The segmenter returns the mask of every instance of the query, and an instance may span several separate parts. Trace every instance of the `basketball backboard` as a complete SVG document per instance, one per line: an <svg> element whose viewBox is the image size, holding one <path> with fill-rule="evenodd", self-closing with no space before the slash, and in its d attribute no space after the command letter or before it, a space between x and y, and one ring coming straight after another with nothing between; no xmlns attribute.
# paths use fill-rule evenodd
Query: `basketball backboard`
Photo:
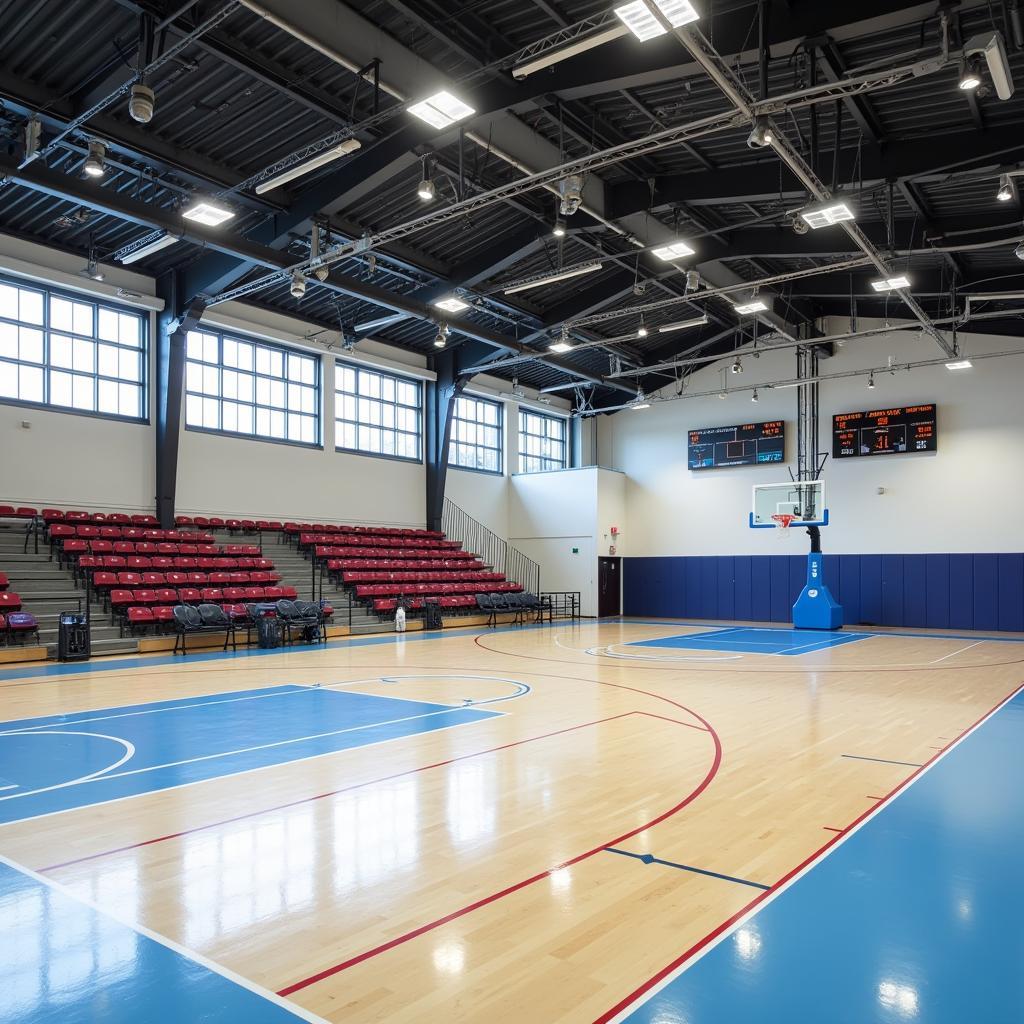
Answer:
<svg viewBox="0 0 1024 1024"><path fill-rule="evenodd" d="M792 526L828 526L828 511L825 505L825 486L823 480L809 481L787 481L783 483L753 485L752 509L749 524L751 528L774 528L780 525L777 516L792 516Z"/></svg>

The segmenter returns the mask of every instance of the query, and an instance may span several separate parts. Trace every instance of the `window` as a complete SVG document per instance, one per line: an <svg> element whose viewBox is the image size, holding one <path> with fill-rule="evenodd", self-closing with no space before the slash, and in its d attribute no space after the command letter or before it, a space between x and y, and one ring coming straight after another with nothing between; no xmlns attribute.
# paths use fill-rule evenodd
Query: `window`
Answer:
<svg viewBox="0 0 1024 1024"><path fill-rule="evenodd" d="M502 473L502 408L499 403L486 400L462 396L457 399L452 427L449 460L449 465L498 473Z"/></svg>
<svg viewBox="0 0 1024 1024"><path fill-rule="evenodd" d="M188 332L186 352L186 427L310 445L319 444L319 360L315 357L242 338L204 330Z"/></svg>
<svg viewBox="0 0 1024 1024"><path fill-rule="evenodd" d="M146 316L76 295L67 295L45 288L0 280L0 399L44 405L74 411L141 420L147 417L146 388Z"/></svg>
<svg viewBox="0 0 1024 1024"><path fill-rule="evenodd" d="M529 473L566 468L566 423L565 419L523 410L519 412L519 473Z"/></svg>
<svg viewBox="0 0 1024 1024"><path fill-rule="evenodd" d="M345 450L420 461L421 456L421 385L417 382L386 373L338 363L336 370L336 447Z"/></svg>

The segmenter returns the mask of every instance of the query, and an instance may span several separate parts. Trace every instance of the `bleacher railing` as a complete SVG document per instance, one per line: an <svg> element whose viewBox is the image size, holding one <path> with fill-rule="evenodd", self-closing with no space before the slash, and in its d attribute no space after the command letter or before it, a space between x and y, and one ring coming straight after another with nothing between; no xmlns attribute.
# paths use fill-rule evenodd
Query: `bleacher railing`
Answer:
<svg viewBox="0 0 1024 1024"><path fill-rule="evenodd" d="M486 565L490 565L494 571L504 573L507 580L521 584L526 591L537 594L540 586L540 565L476 520L446 497L443 508L441 527L447 538L459 541L464 549L477 554Z"/></svg>

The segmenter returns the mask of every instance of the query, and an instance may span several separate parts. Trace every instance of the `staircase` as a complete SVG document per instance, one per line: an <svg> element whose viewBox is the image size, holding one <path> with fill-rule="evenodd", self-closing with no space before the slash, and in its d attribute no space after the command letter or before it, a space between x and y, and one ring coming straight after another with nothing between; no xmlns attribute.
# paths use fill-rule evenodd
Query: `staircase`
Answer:
<svg viewBox="0 0 1024 1024"><path fill-rule="evenodd" d="M49 545L40 539L38 554L34 553L33 538L29 537L28 552L24 552L25 524L15 522L0 522L0 568L9 578L9 591L18 593L22 600L22 610L33 614L39 623L40 643L47 647L49 657L56 657L58 616L62 611L85 611L85 591L76 587L72 574L50 559ZM90 608L93 654L98 655L136 651L137 645L135 638L120 638L118 627L110 625L110 619L100 601L93 601Z"/></svg>

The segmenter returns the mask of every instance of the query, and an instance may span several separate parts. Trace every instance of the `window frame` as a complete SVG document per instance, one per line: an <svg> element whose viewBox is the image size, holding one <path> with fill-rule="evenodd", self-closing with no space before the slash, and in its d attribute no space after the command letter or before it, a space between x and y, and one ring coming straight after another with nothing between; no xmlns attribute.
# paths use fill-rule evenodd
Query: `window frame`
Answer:
<svg viewBox="0 0 1024 1024"><path fill-rule="evenodd" d="M528 475L536 473L561 471L569 468L569 422L566 418L520 406L517 436L517 475ZM555 461L542 455L532 455L524 451L524 438L534 437L543 440L555 440L547 436L530 432L524 429L524 421L529 415L546 422L558 423L561 428L561 439L562 459L560 465L543 466L537 469L523 469L523 459L537 460L543 463Z"/></svg>
<svg viewBox="0 0 1024 1024"><path fill-rule="evenodd" d="M384 368L336 358L335 365L334 400L335 451L346 454L417 464L424 464L424 404L425 388L422 380ZM396 409L396 425L398 410L416 409L416 428L415 432L362 421L358 417L354 420L345 418L341 415L343 396L353 397L358 404L361 399ZM416 456L400 455L347 446L338 441L343 435L343 424L355 427L358 439L359 428L379 429L394 434L397 442L398 436L415 436L417 449ZM393 380L396 385L396 399L392 402L377 396L359 394L359 373L371 374L383 379ZM417 402L416 407L397 401L397 384L412 385L416 390ZM352 370L356 375L356 392L351 392L341 389L342 370Z"/></svg>
<svg viewBox="0 0 1024 1024"><path fill-rule="evenodd" d="M452 432L449 441L448 468L499 476L503 476L505 472L505 451L506 443L505 432L504 403L472 394L462 393L455 398L455 407L453 411ZM493 469L477 466L464 465L453 461L453 453L456 449L456 444L471 447L477 451L495 451L497 455L497 468ZM497 430L498 444L494 447L476 442L461 442L456 439L456 429L459 422L489 427ZM466 401L495 408L497 421L496 425L484 424L478 419L469 419L459 416L459 403Z"/></svg>
<svg viewBox="0 0 1024 1024"><path fill-rule="evenodd" d="M264 443L288 445L309 450L323 449L323 360L319 354L267 340L217 325L200 323L190 332L215 337L217 348L217 362L190 359L188 353L188 336L185 340L185 355L182 385L182 416L185 429L194 432ZM211 399L218 403L218 421L224 423L224 402L239 406L246 406L252 409L254 429L257 421L257 410L264 409L284 415L287 432L287 392L289 383L313 390L313 412L296 414L313 418L315 425L315 437L311 442L257 433L226 429L222 426L210 427L188 423L188 400L190 396L200 400ZM257 370L257 352L261 348L281 355L283 371L287 372L287 360L290 355L310 360L314 369L312 385L286 377L275 377ZM217 369L218 391L215 396L189 389L188 370L190 364ZM251 400L226 397L224 393L224 371L251 375L253 379L253 396ZM224 360L224 340L253 346L253 361L251 369L226 364ZM280 382L284 389L285 406L270 405L257 401L257 383L259 379Z"/></svg>
<svg viewBox="0 0 1024 1024"><path fill-rule="evenodd" d="M0 273L0 285L39 293L42 297L43 319L41 325L0 315L0 323L10 324L16 328L24 327L41 332L43 349L42 361L37 363L15 358L0 357L0 361L16 367L25 365L39 368L42 372L44 400L40 402L0 395L0 404L15 407L94 418L100 420L142 425L150 425L150 347L151 327L149 311L111 301L105 297L87 291L79 292L54 286L46 282ZM105 375L98 369L98 349L94 354L94 369L90 371L77 370L72 367L55 366L52 361L52 334L91 342L94 346L105 345L139 354L139 377L137 381ZM93 383L93 394L97 408L88 410L51 401L51 375L54 371L89 377ZM99 381L130 385L138 388L140 415L133 416L99 410ZM86 335L73 329L54 328L51 324L51 298L91 305L92 309L92 335ZM99 337L99 316L102 309L136 318L140 326L140 344L133 346Z"/></svg>

